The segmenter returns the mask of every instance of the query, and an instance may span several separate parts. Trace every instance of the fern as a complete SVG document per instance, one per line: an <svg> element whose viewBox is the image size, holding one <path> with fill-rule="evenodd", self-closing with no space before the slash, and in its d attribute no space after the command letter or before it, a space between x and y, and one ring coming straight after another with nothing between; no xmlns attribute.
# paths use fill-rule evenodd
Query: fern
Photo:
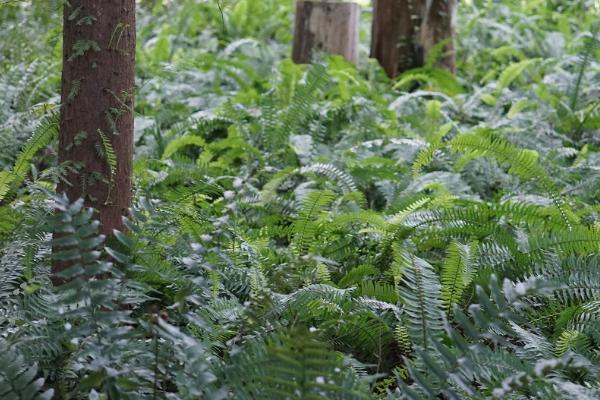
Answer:
<svg viewBox="0 0 600 400"><path fill-rule="evenodd" d="M498 79L498 92L506 88L514 81L522 75L528 68L532 67L535 63L539 61L538 59L526 59L512 64L503 70Z"/></svg>
<svg viewBox="0 0 600 400"><path fill-rule="evenodd" d="M3 366L0 372L0 395L3 399L12 400L48 400L53 398L54 392L52 389L44 390L44 378L35 379L38 375L38 369L36 365L27 365L23 357L8 349L4 342L0 342L0 362Z"/></svg>
<svg viewBox="0 0 600 400"><path fill-rule="evenodd" d="M407 72L391 84L374 62L351 65L338 56L324 56L311 65L297 65L286 58L291 6L278 0L222 0L218 6L205 1L137 1L139 22L136 67L141 84L137 89L134 175L135 198L123 231L100 236L93 211L52 193L55 184L74 171L72 165L57 165L52 154L32 163L41 149L50 145L59 122L28 141L29 132L47 129L37 120L57 107L60 76L59 15L47 6L62 1L28 2L28 7L0 7L0 106L0 227L0 398L24 398L11 385L16 381L36 399L53 389L55 398L200 399L382 399L599 398L600 350L598 174L597 28L590 2L476 2L458 9L456 44L459 56L457 77L432 67L436 53L425 67ZM115 185L117 161L110 134L99 136L95 150L106 163L106 181ZM78 63L95 50L93 44L80 42L66 56ZM66 90L66 101L76 101L82 80L74 80ZM70 17L84 25L92 20L75 8ZM110 47L123 32L117 20ZM69 148L86 136L82 131Z"/></svg>
<svg viewBox="0 0 600 400"><path fill-rule="evenodd" d="M235 358L235 362L226 374L228 380L233 387L236 398L251 399L262 397L273 399L369 399L366 388L347 367L343 366L341 358L324 344L307 333L298 332L290 335L280 334L269 337L265 343L251 343L244 352Z"/></svg>
<svg viewBox="0 0 600 400"><path fill-rule="evenodd" d="M399 292L400 300L403 305L407 328L413 342L425 348L431 346L431 341L435 340L442 332L442 327L441 314L442 306L440 298L441 294L441 287L431 265L425 261L412 255L407 255L408 262L402 273L402 282L399 288Z"/></svg>
<svg viewBox="0 0 600 400"><path fill-rule="evenodd" d="M467 157L481 156L490 155L495 158L501 163L510 165L511 167L509 171L526 180L534 180L538 179L544 182L550 181L547 174L543 168L538 163L538 154L533 151L523 150L502 139L495 137L492 131L488 129L479 129L472 133L460 134L449 142L454 152L467 152Z"/></svg>
<svg viewBox="0 0 600 400"><path fill-rule="evenodd" d="M117 171L117 157L115 153L114 149L110 140L101 130L97 130L100 136L103 152L106 160L109 172L108 183L109 188L105 202L105 206L111 203L111 195L113 188L115 184L115 179Z"/></svg>
<svg viewBox="0 0 600 400"><path fill-rule="evenodd" d="M511 345L504 338L512 335L528 342L529 350L539 350L540 343L547 343L544 339L511 323L505 324L514 317L513 310L520 309L527 305L523 301L528 295L549 293L536 279L514 285L506 280L501 291L494 276L489 287L490 295L480 288L476 289L481 304L470 307L471 318L466 317L455 306L455 313L460 331L448 325L446 329L452 348L439 342L434 342L435 355L422 350L417 351L419 361L421 366L420 371L410 364L408 370L415 383L409 386L399 380L399 387L410 399L421 399L439 395L451 398L473 397L477 395L473 382L495 397L499 399L513 392L532 393L541 393L561 384L561 380L553 372L566 371L572 368L585 367L574 357L567 355L560 358L536 359L530 362L526 357L522 359L504 350L502 346L489 348L481 343L482 339L498 344ZM576 388L568 390L572 393Z"/></svg>
<svg viewBox="0 0 600 400"><path fill-rule="evenodd" d="M562 332L557 340L556 347L556 355L560 357L567 353L567 352L571 350L579 352L584 354L590 351L591 344L589 338L584 334L580 332L576 331L567 331Z"/></svg>
<svg viewBox="0 0 600 400"><path fill-rule="evenodd" d="M143 347L128 350L124 347L127 340L137 337L133 333L133 321L128 310L148 298L143 295L143 287L127 279L123 270L118 269L114 264L104 260L100 251L105 236L96 233L100 222L92 220L94 210L84 208L82 199L71 204L65 196L55 196L51 205L59 212L51 218L55 234L52 244L54 250L52 257L60 268L53 273L53 281L57 285L55 299L52 308L58 312L50 321L61 326L64 337L71 345L69 348L79 360L76 368L85 374L84 382L91 380L90 387L108 392L119 391L126 393L132 390L125 386L125 381L140 382L139 369L122 361L124 356L140 357L138 361L143 362L145 353ZM122 365L117 373L128 378L124 381L116 381L107 375L102 363L96 362L100 353L115 366ZM123 253L108 250L111 254L127 266ZM114 235L125 245L131 245L130 241L117 231Z"/></svg>
<svg viewBox="0 0 600 400"><path fill-rule="evenodd" d="M394 286L383 282L370 281L368 280L360 283L358 292L356 293L362 296L369 297L382 301L389 303L394 304L398 301L398 295Z"/></svg>
<svg viewBox="0 0 600 400"><path fill-rule="evenodd" d="M412 346L409 334L407 329L403 324L398 324L395 329L394 332L396 340L402 353L407 354L411 352Z"/></svg>
<svg viewBox="0 0 600 400"><path fill-rule="evenodd" d="M546 249L556 249L567 254L578 254L580 255L597 253L600 248L600 232L595 229L590 229L583 227L579 227L571 231L559 231L553 234L547 235L532 235L529 239L531 249L533 253Z"/></svg>
<svg viewBox="0 0 600 400"><path fill-rule="evenodd" d="M162 155L162 159L167 159L174 155L178 150L186 146L195 145L193 146L203 147L207 144L201 137L195 136L183 136L178 138L171 141L166 147Z"/></svg>
<svg viewBox="0 0 600 400"><path fill-rule="evenodd" d="M90 40L77 40L71 50L68 60L70 62L76 59L85 55L88 51L92 51L98 52L101 50L97 42Z"/></svg>
<svg viewBox="0 0 600 400"><path fill-rule="evenodd" d="M353 180L350 176L333 165L317 163L300 169L300 173L313 173L325 176L340 185L342 189L343 193L357 192L357 187Z"/></svg>
<svg viewBox="0 0 600 400"><path fill-rule="evenodd" d="M34 133L29 139L17 157L14 165L11 171L4 171L0 172L0 201L5 198L8 193L18 187L25 178L28 171L29 164L35 155L42 149L49 145L58 135L58 114L54 113L44 119L38 126Z"/></svg>
<svg viewBox="0 0 600 400"><path fill-rule="evenodd" d="M352 302L352 293L355 288L347 289L340 289L334 288L328 285L311 285L298 290L284 297L280 301L280 310L303 316L308 318L320 316L342 315Z"/></svg>
<svg viewBox="0 0 600 400"><path fill-rule="evenodd" d="M546 273L542 275L547 279L555 283L557 287L554 292L555 296L567 305L577 304L589 301L595 299L600 292L600 284L598 284L598 272L595 266L597 261L597 257L585 257L575 258L571 255L564 263L558 273Z"/></svg>
<svg viewBox="0 0 600 400"><path fill-rule="evenodd" d="M452 131L452 124L445 124L437 130L432 133L432 137L428 146L419 152L412 166L413 177L417 177L422 169L433 161L434 155L444 147L443 138Z"/></svg>
<svg viewBox="0 0 600 400"><path fill-rule="evenodd" d="M15 210L8 206L3 206L5 207L0 207L0 242L8 238L18 225L21 220L21 216Z"/></svg>
<svg viewBox="0 0 600 400"><path fill-rule="evenodd" d="M459 303L466 288L471 282L476 269L473 265L473 246L460 244L462 243L454 242L448 247L448 255L446 261L443 265L441 275L442 288L441 293L441 299L445 309L448 310L452 308L454 304Z"/></svg>
<svg viewBox="0 0 600 400"><path fill-rule="evenodd" d="M344 288L357 284L367 277L371 276L375 276L379 274L379 270L371 265L361 265L352 269L345 274L337 283L338 286Z"/></svg>
<svg viewBox="0 0 600 400"><path fill-rule="evenodd" d="M533 151L521 149L502 139L494 137L493 131L485 129L480 129L472 133L462 134L457 136L451 140L450 145L454 152L467 152L463 160L468 160L472 157L490 155L500 162L501 164L510 165L509 172L514 174L523 179L538 182L552 199L558 209L560 210L566 224L570 227L571 224L563 209L565 206L561 197L547 173L538 163L538 154Z"/></svg>
<svg viewBox="0 0 600 400"><path fill-rule="evenodd" d="M311 249L316 243L319 226L319 218L324 209L334 201L335 196L332 192L326 191L316 191L308 194L304 200L300 210L292 228L292 242L291 246L297 254L303 254Z"/></svg>
<svg viewBox="0 0 600 400"><path fill-rule="evenodd" d="M600 48L600 41L596 38L600 25L596 23L592 25L592 30L589 36L585 38L583 51L581 53L577 67L577 72L575 82L573 86L572 91L569 97L569 103L570 109L574 112L577 108L578 103L580 99L580 94L582 83L586 70L589 66L593 57L593 52Z"/></svg>

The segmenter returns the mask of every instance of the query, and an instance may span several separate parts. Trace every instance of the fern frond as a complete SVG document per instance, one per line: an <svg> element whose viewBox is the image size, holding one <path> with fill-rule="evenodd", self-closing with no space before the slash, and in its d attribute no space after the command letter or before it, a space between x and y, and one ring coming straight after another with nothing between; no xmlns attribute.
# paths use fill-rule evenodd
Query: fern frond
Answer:
<svg viewBox="0 0 600 400"><path fill-rule="evenodd" d="M11 232L16 228L22 217L17 211L13 209L9 206L0 207L0 241L2 241L8 237L10 237ZM0 195L1 198L1 192Z"/></svg>
<svg viewBox="0 0 600 400"><path fill-rule="evenodd" d="M167 159L171 157L178 151L186 146L195 146L203 148L206 144L205 140L198 136L185 135L177 138L169 142L164 151L162 157L163 159Z"/></svg>
<svg viewBox="0 0 600 400"><path fill-rule="evenodd" d="M333 165L321 163L318 163L303 167L300 169L300 173L312 173L324 176L328 178L337 184L341 186L343 193L356 192L358 189L351 176L345 172Z"/></svg>
<svg viewBox="0 0 600 400"><path fill-rule="evenodd" d="M335 333L336 337L336 342L341 342L350 348L354 348L360 353L371 355L380 360L385 357L384 350L390 346L394 341L393 331L383 319L369 311L355 311L344 318L344 323L339 324Z"/></svg>
<svg viewBox="0 0 600 400"><path fill-rule="evenodd" d="M386 225L386 222L382 216L378 213L374 211L370 210L360 210L360 211L344 213L339 215L335 216L331 223L335 227L347 225L369 225L372 227L383 231Z"/></svg>
<svg viewBox="0 0 600 400"><path fill-rule="evenodd" d="M27 365L23 357L8 348L4 342L0 342L0 364L3 366L0 370L0 398L4 399L33 400L49 400L53 398L54 393L53 389L43 390L44 378L38 378L38 369L36 365Z"/></svg>
<svg viewBox="0 0 600 400"><path fill-rule="evenodd" d="M342 288L346 288L359 283L364 279L371 276L375 276L379 275L380 271L375 267L371 265L366 264L355 267L346 273L337 283L338 286Z"/></svg>
<svg viewBox="0 0 600 400"><path fill-rule="evenodd" d="M428 197L423 197L425 198L418 199L413 202L409 204L400 211L395 214L389 219L388 223L392 225L398 225L403 223L410 214L421 208L430 202L432 200Z"/></svg>
<svg viewBox="0 0 600 400"><path fill-rule="evenodd" d="M287 138L291 135L296 134L298 130L310 117L313 113L312 105L314 104L317 93L325 88L331 82L325 66L321 63L317 63L308 67L304 77L303 81L298 84L294 83L294 89L287 107L276 113L277 106L274 104L268 104L263 109L263 137L268 138L267 143L270 147L282 145L287 142ZM271 98L271 103L279 99Z"/></svg>
<svg viewBox="0 0 600 400"><path fill-rule="evenodd" d="M575 81L569 99L569 103L571 111L576 111L580 95L581 87L585 73L593 59L593 54L600 49L600 41L597 37L598 31L600 28L600 24L596 23L592 25L592 30L589 35L589 37L584 38L584 44L583 49L581 52L577 66L577 72Z"/></svg>
<svg viewBox="0 0 600 400"><path fill-rule="evenodd" d="M301 316L308 319L323 315L342 315L352 302L352 294L356 288L344 289L339 289L328 285L321 284L317 285L311 285L297 290L289 295L283 296L279 302L280 303L279 310L282 312L287 311Z"/></svg>
<svg viewBox="0 0 600 400"><path fill-rule="evenodd" d="M335 194L330 191L314 191L309 193L303 201L301 208L296 219L293 224L292 230L293 234L291 246L293 250L296 254L303 254L311 248L316 242L319 227L318 218L323 211L335 200Z"/></svg>
<svg viewBox="0 0 600 400"><path fill-rule="evenodd" d="M589 337L583 333L578 331L572 330L564 330L557 339L555 352L558 357L562 356L569 351L576 351L582 354L588 353L591 347L591 343Z"/></svg>
<svg viewBox="0 0 600 400"><path fill-rule="evenodd" d="M596 332L600 327L600 300L593 300L583 304L579 307L575 316L569 324L569 328L586 333Z"/></svg>
<svg viewBox="0 0 600 400"><path fill-rule="evenodd" d="M398 324L395 329L394 332L395 337L401 352L407 354L411 352L412 346L409 334L407 329L403 324Z"/></svg>
<svg viewBox="0 0 600 400"><path fill-rule="evenodd" d="M450 141L451 149L455 152L465 153L464 159L456 164L460 167L466 161L479 156L490 156L496 159L500 164L510 166L509 173L514 174L522 179L539 183L551 198L559 210L563 210L564 204L554 184L543 167L538 162L538 153L534 151L522 149L501 138L495 136L493 130L480 128L470 133L466 133L458 135ZM570 227L570 222L562 212L566 224Z"/></svg>
<svg viewBox="0 0 600 400"><path fill-rule="evenodd" d="M57 113L52 113L44 119L43 119L18 155L14 165L12 171L4 171L0 172L0 201L5 198L6 194L10 191L15 189L24 180L28 170L28 165L36 154L42 149L49 145L58 135L59 117Z"/></svg>
<svg viewBox="0 0 600 400"><path fill-rule="evenodd" d="M578 255L595 254L600 250L600 230L591 228L582 227L578 227L570 231L566 230L558 231L549 235L545 234L539 235L531 235L529 238L529 245L532 253L538 253L543 250L555 249L560 251L567 255L572 254Z"/></svg>
<svg viewBox="0 0 600 400"><path fill-rule="evenodd" d="M404 306L405 317L408 331L413 341L426 349L436 337L442 333L443 327L441 317L442 313L441 292L441 287L432 266L424 260L413 255L409 255L409 263L404 269L399 290L400 301Z"/></svg>
<svg viewBox="0 0 600 400"><path fill-rule="evenodd" d="M430 164L433 160L436 153L441 150L444 146L444 142L442 141L447 134L452 130L452 124L446 124L439 129L436 133L427 147L420 151L415 159L411 168L412 170L413 177L417 177L420 173L422 169Z"/></svg>
<svg viewBox="0 0 600 400"><path fill-rule="evenodd" d="M473 253L475 247L468 245L464 245L457 242L452 242L448 249L448 254L445 262L442 267L441 278L442 285L441 296L442 304L446 310L451 310L454 304L459 303L466 287L471 283L474 274L476 270L473 264L473 259L475 256Z"/></svg>
<svg viewBox="0 0 600 400"><path fill-rule="evenodd" d="M10 191L12 182L15 180L15 177L11 172L7 171L0 171L0 200L4 199L4 198L9 191Z"/></svg>
<svg viewBox="0 0 600 400"><path fill-rule="evenodd" d="M326 345L307 333L297 332L298 333L273 335L263 342L256 341L250 344L239 354L235 356L226 372L227 379L237 399L247 399L266 398L275 400L298 399L326 400L330 399L349 400L369 399L367 387L359 381L351 370L343 366L341 357L336 353L328 349Z"/></svg>
<svg viewBox="0 0 600 400"><path fill-rule="evenodd" d="M107 135L105 134L99 129L98 132L100 136L102 145L103 153L106 160L109 172L108 183L109 187L106 200L105 201L105 205L110 204L112 191L115 184L115 179L117 171L117 157L111 142Z"/></svg>
<svg viewBox="0 0 600 400"><path fill-rule="evenodd" d="M394 304L398 301L398 295L395 286L384 282L380 282L371 280L366 280L361 282L358 289L356 293L360 296L368 297L372 298L389 303Z"/></svg>
<svg viewBox="0 0 600 400"><path fill-rule="evenodd" d="M503 89L508 87L513 81L517 79L529 68L539 61L539 59L527 59L520 61L516 62L510 65L503 70L498 78L498 90L499 92Z"/></svg>

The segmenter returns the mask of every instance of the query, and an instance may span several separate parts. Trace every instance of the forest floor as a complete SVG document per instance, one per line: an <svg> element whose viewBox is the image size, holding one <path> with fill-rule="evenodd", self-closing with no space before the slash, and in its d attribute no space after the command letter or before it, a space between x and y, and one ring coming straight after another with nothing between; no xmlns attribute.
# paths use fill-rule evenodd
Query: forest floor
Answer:
<svg viewBox="0 0 600 400"><path fill-rule="evenodd" d="M436 59L391 81L368 55L370 12L364 5L358 67L338 57L322 55L310 66L290 62L292 1L244 0L221 2L193 0L139 2L135 120L134 203L127 231L103 242L94 231L91 214L53 193L66 168L56 162L56 116L60 101L62 0L0 3L0 349L0 398L147 399L254 399L513 398L600 399L600 42L598 38L600 7L597 1L463 1L457 18L457 75L436 68ZM84 268L71 272L71 283L54 289L49 280L52 242L50 232L59 230L75 242Z"/></svg>

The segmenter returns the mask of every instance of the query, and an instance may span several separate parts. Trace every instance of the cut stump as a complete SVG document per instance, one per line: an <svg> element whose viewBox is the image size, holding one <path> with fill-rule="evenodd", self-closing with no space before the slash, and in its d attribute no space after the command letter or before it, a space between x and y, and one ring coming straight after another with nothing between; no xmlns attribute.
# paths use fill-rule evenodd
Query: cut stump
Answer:
<svg viewBox="0 0 600 400"><path fill-rule="evenodd" d="M294 34L292 59L295 63L306 64L311 62L315 50L341 55L354 64L358 63L359 20L360 14L360 7L357 3L345 2L338 2L334 3L321 1L297 1Z"/></svg>

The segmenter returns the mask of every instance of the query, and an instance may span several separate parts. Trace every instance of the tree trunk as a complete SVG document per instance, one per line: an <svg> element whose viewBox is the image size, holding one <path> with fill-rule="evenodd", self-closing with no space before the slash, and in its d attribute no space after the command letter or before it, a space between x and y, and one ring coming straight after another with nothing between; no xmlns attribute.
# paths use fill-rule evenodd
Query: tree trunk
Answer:
<svg viewBox="0 0 600 400"><path fill-rule="evenodd" d="M349 61L356 64L358 60L358 35L360 11L360 7L357 3L341 2L334 3L319 1L302 1L296 2L296 14L292 57L294 62L301 64L310 63L315 49L330 53L342 55Z"/></svg>
<svg viewBox="0 0 600 400"><path fill-rule="evenodd" d="M114 229L123 230L122 217L128 213L132 198L131 180L133 144L133 116L136 30L135 19L135 0L71 0L64 5L64 37L61 112L59 146L59 162L68 164L77 170L67 174L68 184L60 183L57 190L66 193L71 201L84 197L85 206L93 207L97 210L101 233L111 235Z"/></svg>
<svg viewBox="0 0 600 400"><path fill-rule="evenodd" d="M405 71L423 65L422 51L418 43L418 33L421 24L423 0L374 0L371 51L371 57L378 60L390 78L393 78Z"/></svg>
<svg viewBox="0 0 600 400"><path fill-rule="evenodd" d="M457 4L456 0L374 0L371 52L371 57L376 58L391 79L404 71L422 66L427 58L439 43L441 57L440 66L455 73L455 56L453 39L455 30L454 19Z"/></svg>
<svg viewBox="0 0 600 400"><path fill-rule="evenodd" d="M438 44L442 46L440 63L442 67L454 73L456 68L454 42L455 26L456 0L430 0L431 3L423 18L420 35L421 37L421 44L423 48L424 60L429 56Z"/></svg>

